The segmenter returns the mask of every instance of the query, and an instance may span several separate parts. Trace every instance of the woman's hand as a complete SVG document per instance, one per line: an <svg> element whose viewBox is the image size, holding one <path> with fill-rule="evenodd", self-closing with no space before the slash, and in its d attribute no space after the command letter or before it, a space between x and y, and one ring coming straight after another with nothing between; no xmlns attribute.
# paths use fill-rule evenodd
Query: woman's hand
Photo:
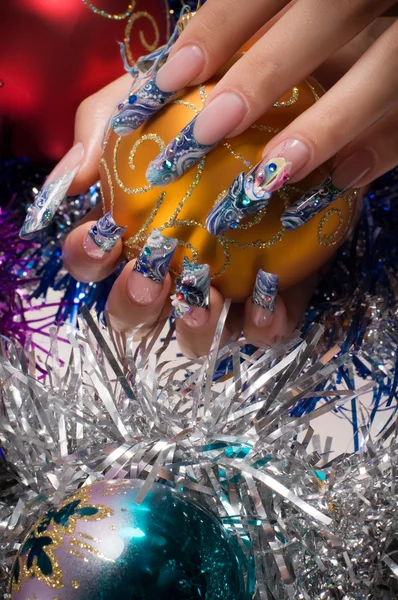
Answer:
<svg viewBox="0 0 398 600"><path fill-rule="evenodd" d="M128 92L131 82L130 76L125 75L85 101L80 107L76 117L75 140L76 145L72 151L73 165L68 167L68 154L58 167L58 173L73 170L73 182L69 181L69 194L81 193L97 180L104 126L117 101ZM170 314L172 309L170 300L171 282L169 274L161 284L153 282L134 269L135 260L127 263L110 294L107 307L109 320L116 330L129 331L140 325L151 327L161 318ZM243 332L250 343L259 345L270 344L294 329L311 296L319 275L314 276L277 296L274 312L256 311L250 297L245 306L239 305L232 306L225 329L223 342ZM101 215L101 210L97 206L67 238L64 247L64 258L66 267L73 276L82 281L99 281L112 272L122 259L122 244L119 240L111 251L106 253L99 259L92 250L87 234ZM211 344L224 299L216 289L210 288L210 311L199 310L176 321L177 336L182 351L189 356L200 356L207 352ZM380 19L369 26L349 44L343 47L318 68L314 75L328 88L347 73L372 43L389 30L393 20ZM382 126L390 129L388 139L384 140L385 150L383 157L389 155L390 164L393 164L391 157L396 150L397 136L391 136L392 126L386 118L373 127ZM380 172L373 170L372 178ZM375 138L369 137L371 144Z"/></svg>
<svg viewBox="0 0 398 600"><path fill-rule="evenodd" d="M197 161L224 138L239 134L250 126L297 82L318 70L359 35L380 28L377 18L394 5L395 0L268 0L251 0L249 4L236 0L207 0L173 47L168 60L156 77L156 85L168 94L186 84L187 75L192 85L207 81L252 35L256 36L256 41L228 71L211 92L201 113L195 117L189 130L183 130L187 143L177 144L174 139L148 168L147 177L151 185L162 186L184 173L184 165L167 174L164 157L168 151L183 155L187 146L195 148ZM281 216L286 229L295 229L328 205L321 197L327 185L329 203L343 191L356 186L363 186L396 165L398 161L398 72L397 67L398 45L398 21L383 19L381 35L376 35L356 57L324 96L273 138L264 149L263 160L252 170L251 175L264 174L266 164L279 158L284 160L284 169L291 182L298 181L337 153L335 167L327 184L323 183L318 191L313 189ZM226 225L223 221L223 199L207 220L210 233L219 233ZM118 114L112 124L117 131ZM279 187L285 183L285 177L280 177ZM186 163L189 169L192 165L192 160Z"/></svg>

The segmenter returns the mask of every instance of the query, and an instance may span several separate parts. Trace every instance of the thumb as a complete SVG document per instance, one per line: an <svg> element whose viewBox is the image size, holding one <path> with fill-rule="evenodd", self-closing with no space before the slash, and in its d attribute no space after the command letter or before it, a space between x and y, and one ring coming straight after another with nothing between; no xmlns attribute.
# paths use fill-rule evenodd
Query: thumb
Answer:
<svg viewBox="0 0 398 600"><path fill-rule="evenodd" d="M83 146L82 158L77 172L68 190L68 195L76 195L83 192L96 182L99 176L99 166L102 150L101 146L105 127L115 106L129 91L132 81L131 75L125 74L83 101L78 108L75 119L75 128L74 145L79 144Z"/></svg>

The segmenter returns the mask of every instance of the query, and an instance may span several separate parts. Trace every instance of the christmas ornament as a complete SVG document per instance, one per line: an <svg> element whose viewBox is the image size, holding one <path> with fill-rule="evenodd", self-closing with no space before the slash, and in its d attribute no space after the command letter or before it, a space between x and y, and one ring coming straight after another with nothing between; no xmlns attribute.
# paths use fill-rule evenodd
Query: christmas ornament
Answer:
<svg viewBox="0 0 398 600"><path fill-rule="evenodd" d="M21 600L38 597L42 600L87 600L125 598L137 600L203 600L242 600L246 598L242 571L236 554L237 544L228 534L216 518L190 499L165 485L154 484L146 495L142 497L143 480L120 480L99 483L79 489L56 508L52 508L37 521L23 541L12 571L12 600Z"/></svg>
<svg viewBox="0 0 398 600"><path fill-rule="evenodd" d="M271 161L269 174L247 197L256 201L256 210L247 205L236 208L236 222L233 229L216 225L223 232L214 236L205 229L207 216L242 170L248 171L259 162L264 144L310 106L324 93L316 81L309 79L296 86L279 101L254 125L242 134L221 143L178 179L168 176L167 167L172 173L174 161L184 160L186 150L183 142L180 149L177 135L202 108L204 101L223 73L219 74L205 85L185 91L151 117L145 124L120 137L111 127L107 135L100 170L105 212L110 211L116 223L127 228L124 237L125 255L130 259L140 254L151 231L156 228L167 237L178 239L179 244L171 263L172 276L180 276L184 255L190 262L210 265L212 284L226 296L240 302L251 294L259 268L279 276L279 289L284 289L300 281L323 265L334 253L337 247L344 239L351 225L355 207L356 190L343 194L333 204L295 231L288 231L281 222L282 213L308 189L324 180L332 165L325 164L298 184L285 185L271 196L276 177L282 179L287 175L288 164ZM159 155L151 173L158 169L162 178L172 182L162 188L156 187L147 180L149 164ZM176 137L174 146L168 144Z"/></svg>

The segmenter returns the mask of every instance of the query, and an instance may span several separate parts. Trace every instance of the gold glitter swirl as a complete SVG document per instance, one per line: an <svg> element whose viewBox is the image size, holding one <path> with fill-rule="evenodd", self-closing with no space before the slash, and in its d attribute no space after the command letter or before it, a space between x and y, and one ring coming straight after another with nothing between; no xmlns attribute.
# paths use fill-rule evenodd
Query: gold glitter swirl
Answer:
<svg viewBox="0 0 398 600"><path fill-rule="evenodd" d="M339 245L345 237L351 225L353 209L353 202L359 193L359 190L355 189L347 196L344 199L349 209L349 214L346 225L343 231L340 231L344 222L344 217L342 211L334 207L329 208L320 221L317 230L317 236L319 244L328 247ZM329 234L323 234L322 231L324 227L332 216L333 215L337 215L339 222L335 231Z"/></svg>
<svg viewBox="0 0 398 600"><path fill-rule="evenodd" d="M226 271L230 265L231 261L231 258L229 248L229 244L226 239L226 238L219 237L218 240L219 244L220 244L225 256L225 261L221 268L218 271L211 275L211 280L217 278L226 272Z"/></svg>
<svg viewBox="0 0 398 600"><path fill-rule="evenodd" d="M108 562L115 563L115 560L104 555L103 553L96 549L88 543L82 541L74 536L70 537L70 544L75 547L79 548L80 550L84 550L88 553L96 557Z"/></svg>
<svg viewBox="0 0 398 600"><path fill-rule="evenodd" d="M260 124L254 124L250 126L250 129L259 130L257 131L262 131L275 134L279 132L282 129L278 128L275 128L268 126Z"/></svg>
<svg viewBox="0 0 398 600"><path fill-rule="evenodd" d="M106 176L110 194L111 201L111 205L110 210L111 210L111 214L113 214L114 204L114 192L113 183L110 172L109 168L104 158L102 158L100 162L100 163L104 168ZM101 199L103 212L104 214L106 213L106 209L104 200L104 196L102 192L102 187L101 189Z"/></svg>
<svg viewBox="0 0 398 600"><path fill-rule="evenodd" d="M149 185L144 186L137 188L132 188L124 184L120 179L117 167L117 157L119 146L123 138L119 137L116 142L113 151L113 171L116 181L119 186L124 191L129 194L139 194L153 189L153 186ZM165 147L164 141L160 137L155 134L147 134L138 139L134 146L138 147L143 141L148 140L156 141L160 147ZM129 156L129 163L131 167L131 161L134 165L134 159L133 148Z"/></svg>
<svg viewBox="0 0 398 600"><path fill-rule="evenodd" d="M224 141L222 145L229 150L233 157L241 161L247 168L251 169L252 167L251 163L244 158L240 153L234 151L230 143Z"/></svg>
<svg viewBox="0 0 398 600"><path fill-rule="evenodd" d="M123 20L130 17L134 10L136 2L135 0L130 4L127 7L126 11L123 13L114 14L106 12L105 10L99 9L94 5L87 0L83 0L83 3L95 14L110 20Z"/></svg>
<svg viewBox="0 0 398 600"><path fill-rule="evenodd" d="M299 97L299 91L298 87L294 87L292 91L292 95L291 96L288 100L284 101L280 101L276 102L273 106L276 108L280 108L287 107L291 106L296 103Z"/></svg>
<svg viewBox="0 0 398 600"><path fill-rule="evenodd" d="M148 236L146 232L153 221L159 209L163 202L166 192L162 192L158 198L150 214L144 223L138 231L131 237L126 241L124 245L131 248L136 247L138 242L144 242Z"/></svg>
<svg viewBox="0 0 398 600"><path fill-rule="evenodd" d="M187 192L183 198L181 199L173 213L169 219L164 225L164 228L170 228L174 226L174 222L180 212L184 206L187 200L188 200L199 183L204 169L205 161L204 157L198 164L196 169L196 173L193 181L190 185Z"/></svg>
<svg viewBox="0 0 398 600"><path fill-rule="evenodd" d="M182 101L184 100L177 99L172 102L172 104L180 105L185 106L189 108L194 111L197 115L200 112L198 108L192 103L187 101Z"/></svg>
<svg viewBox="0 0 398 600"><path fill-rule="evenodd" d="M247 230L260 223L260 222L265 215L267 211L267 208L265 207L255 214L251 221L249 221L245 223L239 223L237 229L242 230Z"/></svg>
<svg viewBox="0 0 398 600"><path fill-rule="evenodd" d="M48 587L59 589L64 587L62 570L54 551L64 545L65 535L74 533L76 526L77 520L88 522L100 520L113 515L114 511L107 506L92 504L89 501L91 497L91 490L88 488L82 488L74 494L66 499L56 510L59 512L65 507L77 501L78 508L76 512L68 515L68 520L66 526L56 522L52 516L45 515L36 522L25 539L21 546L23 548L30 538L32 541L43 538L50 538L51 542L42 548L42 553L43 551L51 563L52 571L52 575L45 575L42 571L38 562L37 556L34 557L31 567L27 568L29 549L26 557L22 555L17 556L20 566L20 578L17 584L13 579L12 588L16 592L21 586L22 579L29 580L32 576L45 583ZM84 515L79 513L80 510L87 507L96 509L95 513L91 515Z"/></svg>
<svg viewBox="0 0 398 600"><path fill-rule="evenodd" d="M159 144L161 152L165 148L165 144L161 137L156 134L145 134L138 139L134 144L129 154L129 160L128 158L129 165L132 170L135 170L136 167L134 163L135 154L140 145L147 140L152 140Z"/></svg>
<svg viewBox="0 0 398 600"><path fill-rule="evenodd" d="M135 63L135 61L130 48L131 31L135 22L142 18L147 18L152 25L155 33L155 38L152 44L147 41L142 30L139 31L139 38L143 47L150 52L156 49L159 43L160 35L159 29L155 19L151 14L145 11L138 11L131 15L127 22L124 34L124 46L128 62L132 67Z"/></svg>

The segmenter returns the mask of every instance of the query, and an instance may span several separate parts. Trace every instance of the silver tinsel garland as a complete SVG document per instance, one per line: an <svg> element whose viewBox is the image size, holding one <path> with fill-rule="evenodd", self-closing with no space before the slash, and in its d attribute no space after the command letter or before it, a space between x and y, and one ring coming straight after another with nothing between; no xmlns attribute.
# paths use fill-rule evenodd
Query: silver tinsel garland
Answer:
<svg viewBox="0 0 398 600"><path fill-rule="evenodd" d="M143 498L154 481L167 481L213 510L232 534L237 536L242 551L254 560L253 598L257 600L362 600L398 598L398 512L396 490L398 423L396 416L375 440L370 436L368 415L361 408L360 398L376 386L373 380L353 388L353 357L336 346L327 351L321 349L322 326L314 325L302 340L298 333L271 349L261 349L250 353L242 340L219 350L219 340L229 307L226 302L209 357L196 361L177 359L173 362L163 360L173 330L160 342L161 325L139 343L114 337L111 344L84 307L79 330L70 329L71 356L66 372L59 370L56 330L48 365L49 380L43 385L36 377L34 355L5 341L0 348L1 411L0 434L0 590L7 599L7 579L24 531L41 513L79 487L103 479L140 478L146 481L141 494ZM331 439L322 449L311 425L317 418L341 407L358 398L358 421L359 452L330 459ZM294 413L298 405L316 399L316 407L310 414ZM232 370L219 374L224 358L232 359ZM348 377L341 378L342 368Z"/></svg>

